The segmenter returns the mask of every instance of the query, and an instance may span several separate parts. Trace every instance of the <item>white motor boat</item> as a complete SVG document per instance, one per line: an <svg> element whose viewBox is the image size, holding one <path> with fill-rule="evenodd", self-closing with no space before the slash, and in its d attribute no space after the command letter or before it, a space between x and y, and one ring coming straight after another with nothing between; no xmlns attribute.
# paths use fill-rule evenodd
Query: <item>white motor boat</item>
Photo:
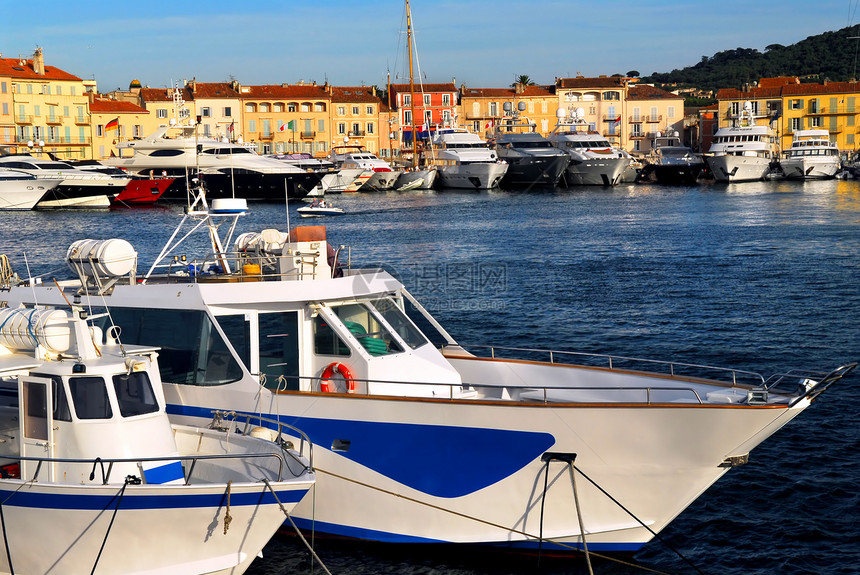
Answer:
<svg viewBox="0 0 860 575"><path fill-rule="evenodd" d="M40 200L51 190L59 184L59 180L50 180L40 179L29 173L0 167L0 210L32 210Z"/></svg>
<svg viewBox="0 0 860 575"><path fill-rule="evenodd" d="M765 179L772 170L779 159L780 151L776 134L769 125L757 125L750 102L745 102L736 126L720 128L716 133L708 153L703 156L716 181L733 182L753 181Z"/></svg>
<svg viewBox="0 0 860 575"><path fill-rule="evenodd" d="M792 179L825 179L834 178L841 167L841 160L838 147L831 141L829 131L824 129L795 130L790 149L786 152L786 156L780 163L785 178Z"/></svg>
<svg viewBox="0 0 860 575"><path fill-rule="evenodd" d="M388 191L394 189L396 182L402 171L394 169L386 162L367 150L363 146L353 145L333 146L329 157L336 165L342 168L359 168L371 172L370 176L361 187L361 191Z"/></svg>
<svg viewBox="0 0 860 575"><path fill-rule="evenodd" d="M568 112L563 107L557 110L557 126L547 138L554 146L570 155L570 162L562 177L562 183L569 185L592 185L613 186L621 182L623 172L630 164L631 160L629 155L613 147L607 139L597 131L590 129L585 119L585 110L581 108L572 109Z"/></svg>
<svg viewBox="0 0 860 575"><path fill-rule="evenodd" d="M408 168L403 170L396 181L394 187L394 191L406 191L418 189L432 189L434 185L437 175L437 170L434 165L426 168Z"/></svg>
<svg viewBox="0 0 860 575"><path fill-rule="evenodd" d="M437 131L432 143L440 186L444 188L479 189L492 189L498 186L508 169L508 164L499 160L496 151L489 149L487 142L479 136L463 128L444 128Z"/></svg>
<svg viewBox="0 0 860 575"><path fill-rule="evenodd" d="M342 215L345 213L343 209L337 207L330 203L322 199L314 199L312 202L305 206L298 208L297 211L301 217L318 217L338 215Z"/></svg>
<svg viewBox="0 0 860 575"><path fill-rule="evenodd" d="M169 125L163 126L144 138L120 142L116 144L121 156L103 160L105 164L122 169L132 174L158 174L176 179L161 197L166 200L185 200L195 179L202 180L211 199L236 197L252 201L284 201L285 196L290 199L302 199L322 180L323 175L314 171L307 171L270 157L261 156L247 146L224 139L217 139L197 136L195 125L178 124L172 120Z"/></svg>
<svg viewBox="0 0 860 575"><path fill-rule="evenodd" d="M567 152L558 149L546 138L536 131L536 125L521 115L525 108L525 102L519 102L518 111L514 111L510 102L504 102L503 107L505 115L496 126L494 138L495 150L500 159L508 164L508 169L502 181L503 185L517 187L538 185L545 186L553 186L557 184L571 161Z"/></svg>
<svg viewBox="0 0 860 575"><path fill-rule="evenodd" d="M99 330L81 307L72 306L71 316L66 310L15 307L0 310L0 432L0 495L5 553L0 554L0 573L140 573L243 574L315 481L309 461L285 443L282 424L218 413L207 425L187 426L169 423L157 363L158 348L126 345L118 340L119 329ZM70 252L70 259L80 269L132 267L134 262L110 257L130 252L116 241L76 243L84 260ZM94 253L108 257L95 262Z"/></svg>
<svg viewBox="0 0 860 575"><path fill-rule="evenodd" d="M125 189L131 180L127 177L116 177L95 171L78 169L66 162L38 157L27 154L0 155L0 168L12 169L29 173L42 182L52 181L57 184L47 191L36 205L37 209L66 208L95 208L110 207L112 199Z"/></svg>
<svg viewBox="0 0 860 575"><path fill-rule="evenodd" d="M173 255L187 253L185 245L168 244L146 274L102 272L60 282L20 281L4 289L3 298L11 306L34 302L63 310L77 294L81 305L96 313L108 307L127 344L161 344L160 367L168 409L174 423L201 425L215 409L271 418L303 430L313 444L315 468L320 470L313 500L302 499L291 514L301 528L329 535L382 542L432 545L450 543L500 545L510 549L568 552L576 550L634 552L655 536L730 469L747 462L750 451L810 406L814 399L857 366L851 363L826 372L792 371L768 377L735 369L544 350L517 350L459 344L420 304L399 280L380 268L352 269L355 253L332 247L324 226L299 227L287 232L269 229L235 235L236 215L231 224L202 209L187 211L173 237L182 237L190 225L212 234L214 258L180 260Z"/></svg>

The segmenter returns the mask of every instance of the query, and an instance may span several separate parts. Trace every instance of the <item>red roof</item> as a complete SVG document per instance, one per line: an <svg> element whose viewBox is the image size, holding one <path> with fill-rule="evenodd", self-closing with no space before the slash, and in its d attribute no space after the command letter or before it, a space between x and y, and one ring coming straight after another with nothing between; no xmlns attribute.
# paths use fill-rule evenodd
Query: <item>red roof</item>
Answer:
<svg viewBox="0 0 860 575"><path fill-rule="evenodd" d="M95 98L90 104L90 111L96 113L149 113L146 109L142 108L131 102L100 98Z"/></svg>
<svg viewBox="0 0 860 575"><path fill-rule="evenodd" d="M258 86L242 86L237 96L246 99L288 99L292 98L299 99L329 99L329 96L324 87L317 85L260 85Z"/></svg>
<svg viewBox="0 0 860 575"><path fill-rule="evenodd" d="M623 87L626 78L614 76L616 77L607 77L587 78L583 77L567 78L559 78L557 81L557 88L576 88L580 89L595 88L618 88Z"/></svg>
<svg viewBox="0 0 860 575"><path fill-rule="evenodd" d="M335 103L352 103L356 102L367 103L382 103L381 97L377 94L374 94L375 88L366 86L354 87L332 87L329 88L331 95L331 101Z"/></svg>
<svg viewBox="0 0 860 575"><path fill-rule="evenodd" d="M627 93L627 100L643 100L666 99L683 99L682 96L648 85L638 85L630 87Z"/></svg>
<svg viewBox="0 0 860 575"><path fill-rule="evenodd" d="M37 80L41 79L54 80L82 81L78 77L52 66L44 66L46 74L42 75L36 73L33 68L33 59L0 58L0 76L10 77L16 79L30 79Z"/></svg>

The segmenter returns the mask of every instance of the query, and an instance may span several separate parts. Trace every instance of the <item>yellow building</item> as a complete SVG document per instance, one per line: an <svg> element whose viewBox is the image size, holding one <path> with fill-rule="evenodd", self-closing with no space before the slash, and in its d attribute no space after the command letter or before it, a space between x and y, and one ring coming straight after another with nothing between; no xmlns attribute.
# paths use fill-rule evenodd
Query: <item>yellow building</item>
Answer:
<svg viewBox="0 0 860 575"><path fill-rule="evenodd" d="M93 96L89 105L93 130L92 159L100 160L113 156L119 156L117 145L118 141L140 138L154 131L156 127L151 118L153 114L135 104L129 102Z"/></svg>
<svg viewBox="0 0 860 575"><path fill-rule="evenodd" d="M242 125L242 102L239 90L240 86L237 81L217 83L204 83L194 80L187 83L186 87L194 104L196 112L195 121L199 118L199 136L219 139L223 138L232 139L236 138Z"/></svg>
<svg viewBox="0 0 860 575"><path fill-rule="evenodd" d="M330 119L332 128L331 139L331 146L356 145L364 146L369 152L376 154L386 152L391 154L391 147L387 137L383 140L383 134L388 135L390 131L388 125L381 127L381 123L388 123L389 117L387 108L374 86L346 87L332 87L328 88L331 98L331 112Z"/></svg>
<svg viewBox="0 0 860 575"><path fill-rule="evenodd" d="M794 134L797 130L815 128L829 130L831 140L843 152L853 152L858 149L857 128L860 99L860 83L850 82L801 83L799 79L791 77L761 79L756 86L747 87L743 90L725 89L718 91L719 127L733 125L745 103L749 101L758 124L769 123L778 134L780 146L784 150L789 149Z"/></svg>
<svg viewBox="0 0 860 575"><path fill-rule="evenodd" d="M45 65L41 49L37 48L32 59L16 58L0 58L0 137L4 143L14 144L18 152L48 152L65 159L90 159L92 138L88 106L88 91L95 85L54 67ZM12 117L12 124L9 123L3 104L7 104ZM4 84L7 91L3 93Z"/></svg>
<svg viewBox="0 0 860 575"><path fill-rule="evenodd" d="M144 108L150 113L149 120L151 129L143 131L146 136L160 126L168 125L172 119L178 124L185 124L193 121L197 114L191 90L186 85L182 87L170 88L152 88L144 87L139 89L139 105Z"/></svg>
<svg viewBox="0 0 860 575"><path fill-rule="evenodd" d="M630 153L647 155L654 151L656 138L671 132L676 132L682 143L686 142L684 118L684 97L647 85L629 85L626 96L627 124L622 140L627 140L624 146Z"/></svg>
<svg viewBox="0 0 860 575"><path fill-rule="evenodd" d="M505 116L504 107L506 102L510 103L513 110L517 110L520 102L524 103L525 109L521 114L536 125L536 131L546 136L555 128L558 99L552 86L526 86L519 84L511 88L467 88L464 83L460 89L460 110L457 125L462 126L486 138L491 137L499 120Z"/></svg>

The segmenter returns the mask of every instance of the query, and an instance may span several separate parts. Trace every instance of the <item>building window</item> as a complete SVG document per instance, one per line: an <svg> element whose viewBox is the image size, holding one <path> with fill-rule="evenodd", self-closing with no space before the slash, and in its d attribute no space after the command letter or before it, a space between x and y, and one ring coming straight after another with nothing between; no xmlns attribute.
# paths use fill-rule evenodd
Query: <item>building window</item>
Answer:
<svg viewBox="0 0 860 575"><path fill-rule="evenodd" d="M411 95L407 94L403 94L405 95L402 95L403 101L403 105L406 106L410 106L411 104Z"/></svg>
<svg viewBox="0 0 860 575"><path fill-rule="evenodd" d="M226 117L232 117L232 108L230 107L224 107L223 110L223 116Z"/></svg>
<svg viewBox="0 0 860 575"><path fill-rule="evenodd" d="M667 118L672 120L675 116L675 107L673 106L668 106L667 109Z"/></svg>
<svg viewBox="0 0 860 575"><path fill-rule="evenodd" d="M317 112L325 112L326 108L325 104L326 103L318 102L314 104L314 111Z"/></svg>
<svg viewBox="0 0 860 575"><path fill-rule="evenodd" d="M318 126L317 131L321 133L325 132L325 120L323 119L319 119L318 122Z"/></svg>
<svg viewBox="0 0 860 575"><path fill-rule="evenodd" d="M355 121L352 125L351 134L354 135L359 135L360 133L360 124L356 122Z"/></svg>
<svg viewBox="0 0 860 575"><path fill-rule="evenodd" d="M301 111L304 112L310 112L312 108L310 103L302 103L300 107Z"/></svg>
<svg viewBox="0 0 860 575"><path fill-rule="evenodd" d="M616 91L611 91L609 92L604 92L603 95L603 99L606 100L616 101L620 101L620 92Z"/></svg>
<svg viewBox="0 0 860 575"><path fill-rule="evenodd" d="M812 128L818 128L822 127L822 119L819 115L819 117L810 117L809 120L809 127Z"/></svg>
<svg viewBox="0 0 860 575"><path fill-rule="evenodd" d="M352 106L352 115L356 116L360 114L360 110L359 106Z"/></svg>
<svg viewBox="0 0 860 575"><path fill-rule="evenodd" d="M96 136L99 137L103 137L104 135L104 126L100 124L96 126Z"/></svg>
<svg viewBox="0 0 860 575"><path fill-rule="evenodd" d="M254 120L249 120L249 132L253 133L256 132L256 121Z"/></svg>
<svg viewBox="0 0 860 575"><path fill-rule="evenodd" d="M287 111L289 112L293 112L294 113L298 111L298 107L297 103L288 103L287 107ZM342 108L338 108L338 113L343 116Z"/></svg>
<svg viewBox="0 0 860 575"><path fill-rule="evenodd" d="M366 115L373 115L374 111L373 107L372 105L368 105L367 107L366 105Z"/></svg>
<svg viewBox="0 0 860 575"><path fill-rule="evenodd" d="M411 110L405 110L404 113L404 125L411 125L412 123L412 117Z"/></svg>
<svg viewBox="0 0 860 575"><path fill-rule="evenodd" d="M493 117L497 117L498 115L498 103L496 102L490 102L488 105L488 110L489 116Z"/></svg>
<svg viewBox="0 0 860 575"><path fill-rule="evenodd" d="M374 125L372 122L368 122L366 126L367 134L370 135L374 134L374 129L375 131Z"/></svg>
<svg viewBox="0 0 860 575"><path fill-rule="evenodd" d="M284 105L281 103L276 103L275 105L274 103L273 111L276 113L280 113L284 111Z"/></svg>
<svg viewBox="0 0 860 575"><path fill-rule="evenodd" d="M423 96L423 100L424 106L430 106L431 104L431 96L430 94L426 94Z"/></svg>
<svg viewBox="0 0 860 575"><path fill-rule="evenodd" d="M140 138L142 135L142 129L140 125L134 125L133 128L133 137L136 138Z"/></svg>
<svg viewBox="0 0 860 575"><path fill-rule="evenodd" d="M442 97L442 102L444 106L450 106L451 104L451 95L449 94L443 94Z"/></svg>
<svg viewBox="0 0 860 575"><path fill-rule="evenodd" d="M270 104L268 103L262 103L259 105L259 109L260 113L266 113L270 112Z"/></svg>
<svg viewBox="0 0 860 575"><path fill-rule="evenodd" d="M256 111L256 105L252 103L247 103L245 106L245 111L251 113L257 112Z"/></svg>
<svg viewBox="0 0 860 575"><path fill-rule="evenodd" d="M789 101L789 109L797 110L798 109L802 109L803 107L803 100L801 99L792 99L790 100Z"/></svg>
<svg viewBox="0 0 860 575"><path fill-rule="evenodd" d="M0 82L0 93L7 93L7 84L4 80L4 82Z"/></svg>
<svg viewBox="0 0 860 575"><path fill-rule="evenodd" d="M799 118L790 118L790 128L793 132L794 131L802 129L802 118L797 117Z"/></svg>
<svg viewBox="0 0 860 575"><path fill-rule="evenodd" d="M207 107L202 107L201 110L201 116L207 118L211 117L211 108Z"/></svg>
<svg viewBox="0 0 860 575"><path fill-rule="evenodd" d="M340 135L344 135L346 132L346 124L342 122L337 124L337 133Z"/></svg>

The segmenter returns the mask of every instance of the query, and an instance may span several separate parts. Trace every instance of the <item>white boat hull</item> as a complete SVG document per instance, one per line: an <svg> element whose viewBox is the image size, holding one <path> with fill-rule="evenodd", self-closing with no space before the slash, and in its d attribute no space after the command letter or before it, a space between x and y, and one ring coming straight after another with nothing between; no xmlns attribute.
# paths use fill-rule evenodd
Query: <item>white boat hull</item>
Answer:
<svg viewBox="0 0 860 575"><path fill-rule="evenodd" d="M56 187L58 182L21 179L23 180L0 180L0 210L32 210L48 191Z"/></svg>
<svg viewBox="0 0 860 575"><path fill-rule="evenodd" d="M819 160L814 157L802 157L786 159L781 162L781 165L786 178L793 179L829 179L835 177L841 166L838 156L832 156L828 157L822 156Z"/></svg>
<svg viewBox="0 0 860 575"><path fill-rule="evenodd" d="M315 468L320 471L315 500L299 502L292 515L299 526L334 535L400 543L499 543L535 549L539 535L573 546L581 542L569 469L560 462L551 463L542 530L540 515L545 466L540 457L547 452L576 453L575 465L657 533L728 470L720 465L729 457L743 455L802 411L808 402L789 408L686 404L634 405L543 404L537 395L533 404L498 401L439 400L289 393L269 397L258 405L225 387L221 392L187 386L166 385L165 393L179 421L204 416L217 407L265 412L305 431L314 443ZM589 550L635 551L653 535L581 476L576 477ZM594 372L542 364L449 358L465 381L532 381L541 385L571 384L576 378L595 376ZM623 375L610 374L617 384L623 386Z"/></svg>
<svg viewBox="0 0 860 575"><path fill-rule="evenodd" d="M243 573L283 522L285 517L274 497L263 483L232 483L228 491L227 484L194 486L174 485L118 485L65 485L7 479L0 479L6 542L11 552L11 569L6 554L0 554L0 573L71 573L90 572L97 563L96 573L124 575L135 573ZM278 498L289 512L310 486L284 485L274 481L273 486ZM228 499L231 521L225 534L224 525Z"/></svg>
<svg viewBox="0 0 860 575"><path fill-rule="evenodd" d="M482 163L477 162L452 165L438 166L440 186L444 188L471 189L491 189L497 187L507 171L508 165L502 162Z"/></svg>
<svg viewBox="0 0 860 575"><path fill-rule="evenodd" d="M731 182L755 181L764 179L770 170L771 161L767 158L753 155L718 155L706 157L706 161L716 181Z"/></svg>
<svg viewBox="0 0 860 575"><path fill-rule="evenodd" d="M397 170L390 171L374 171L370 178L359 188L363 191L387 191L393 189L396 182L401 172Z"/></svg>

